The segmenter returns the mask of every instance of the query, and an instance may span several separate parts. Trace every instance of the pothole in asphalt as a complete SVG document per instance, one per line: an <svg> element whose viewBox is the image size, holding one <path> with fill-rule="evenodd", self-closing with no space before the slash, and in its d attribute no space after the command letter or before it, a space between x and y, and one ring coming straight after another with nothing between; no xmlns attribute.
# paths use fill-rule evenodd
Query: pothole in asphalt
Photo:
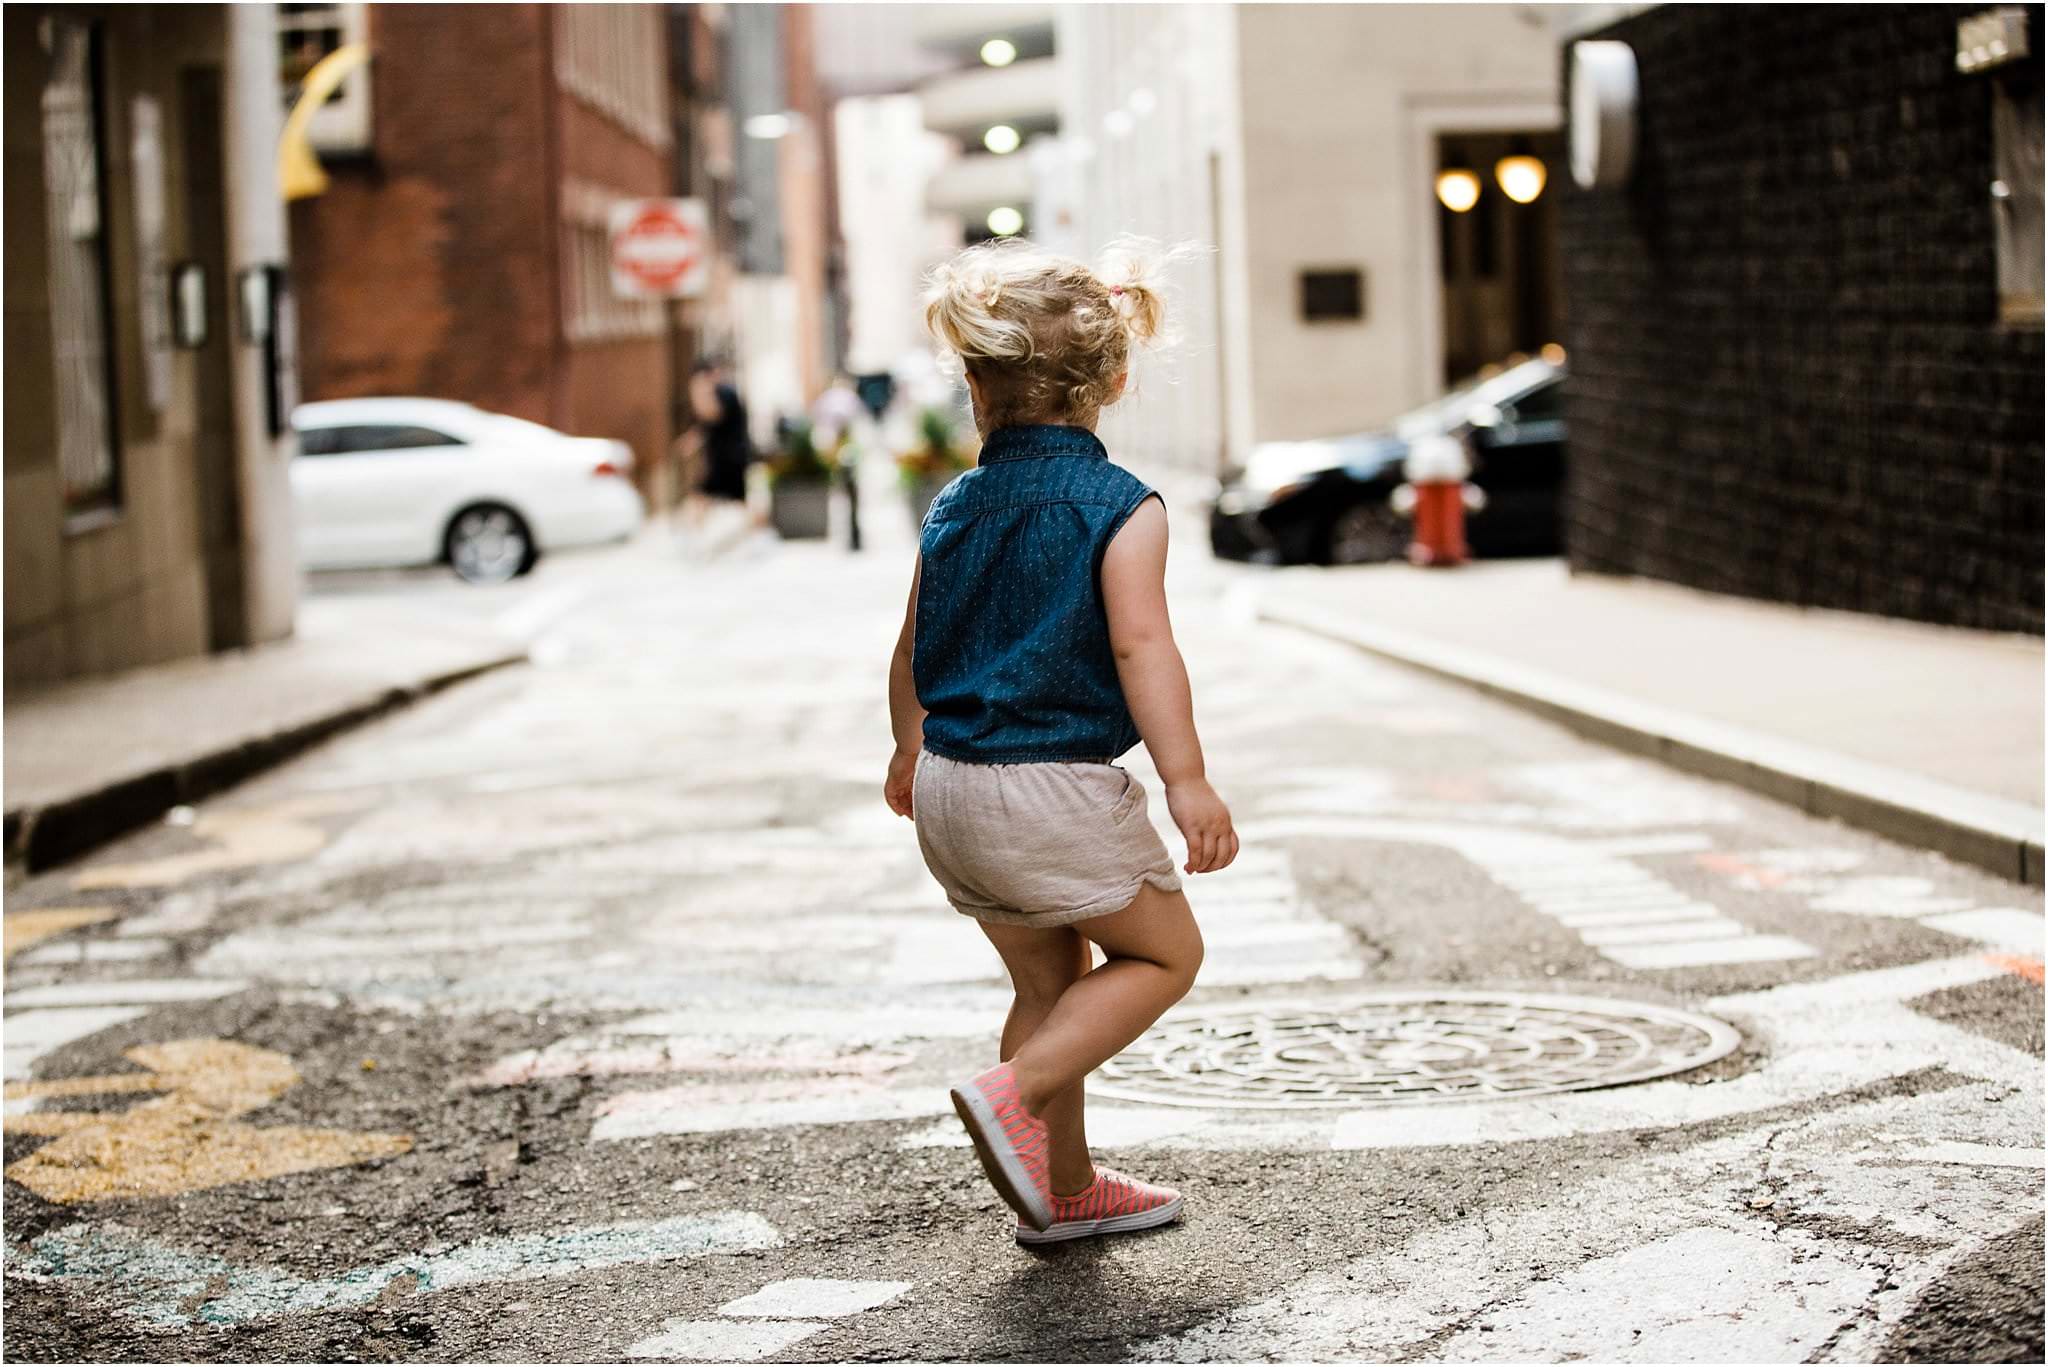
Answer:
<svg viewBox="0 0 2048 1367"><path fill-rule="evenodd" d="M1681 1073L1724 1058L1741 1044L1737 1030L1718 1019L1652 1004L1600 998L1442 990L1361 994L1337 999L1243 1003L1174 1015L1104 1066L1090 1093L1132 1101L1211 1108L1266 1109L1351 1108L1503 1099L1623 1085Z"/></svg>

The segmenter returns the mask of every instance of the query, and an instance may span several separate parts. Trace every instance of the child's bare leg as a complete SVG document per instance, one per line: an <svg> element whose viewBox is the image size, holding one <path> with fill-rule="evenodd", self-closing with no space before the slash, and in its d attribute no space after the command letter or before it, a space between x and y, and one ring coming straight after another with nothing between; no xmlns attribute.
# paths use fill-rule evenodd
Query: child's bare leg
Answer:
<svg viewBox="0 0 2048 1367"><path fill-rule="evenodd" d="M1072 928L1102 947L1108 959L1065 989L1048 1015L1010 1059L1024 1108L1050 1123L1045 1108L1149 1028L1193 983L1203 957L1202 939L1184 895L1145 886L1125 910L1075 924Z"/></svg>
<svg viewBox="0 0 2048 1367"><path fill-rule="evenodd" d="M1013 983L1015 997L1002 1034L1000 1059L1009 1061L1049 1016L1063 994L1089 970L1092 955L1086 940L1069 927L1038 929L982 922L981 927L1002 956ZM1070 1195L1086 1189L1095 1178L1085 1134L1083 1084L1078 1080L1033 1111L1049 1131L1051 1187L1055 1194Z"/></svg>

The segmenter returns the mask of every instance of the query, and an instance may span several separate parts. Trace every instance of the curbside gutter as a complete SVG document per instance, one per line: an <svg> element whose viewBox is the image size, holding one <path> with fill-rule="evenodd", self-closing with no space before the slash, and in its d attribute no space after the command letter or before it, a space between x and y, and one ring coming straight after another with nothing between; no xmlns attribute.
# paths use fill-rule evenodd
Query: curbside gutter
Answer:
<svg viewBox="0 0 2048 1367"><path fill-rule="evenodd" d="M196 802L281 763L327 739L459 683L506 666L526 662L529 653L521 646L401 685L380 689L315 716L269 733L247 738L37 806L8 807L4 815L5 858L8 869L37 873L74 858L158 818L173 807Z"/></svg>
<svg viewBox="0 0 2048 1367"><path fill-rule="evenodd" d="M1732 783L1818 816L1835 819L1899 842L1924 848L2022 884L2042 887L2044 814L2039 808L1986 796L1884 766L1869 764L1741 728L1658 707L1467 649L1396 630L1357 622L1331 612L1260 598L1259 617L1317 635L1479 690L1599 742L1711 779Z"/></svg>

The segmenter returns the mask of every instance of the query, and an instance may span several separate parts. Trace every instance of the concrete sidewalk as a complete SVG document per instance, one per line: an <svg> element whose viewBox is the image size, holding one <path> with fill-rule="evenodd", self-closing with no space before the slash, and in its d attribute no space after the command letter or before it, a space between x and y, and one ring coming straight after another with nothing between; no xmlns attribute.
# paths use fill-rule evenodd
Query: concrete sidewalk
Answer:
<svg viewBox="0 0 2048 1367"><path fill-rule="evenodd" d="M5 839L8 866L49 867L185 803L215 792L340 730L464 678L527 658L525 644L482 624L471 627L394 602L306 599L301 602L295 637L283 642L32 691L8 690L4 712Z"/></svg>
<svg viewBox="0 0 2048 1367"><path fill-rule="evenodd" d="M2021 882L2042 882L2043 643L2039 638L1975 632L1713 595L1649 581L1570 574L1558 560L1486 563L1445 572L1398 566L1279 569L1254 582L1259 613L1451 677L1544 713L1582 732L1980 866Z"/></svg>

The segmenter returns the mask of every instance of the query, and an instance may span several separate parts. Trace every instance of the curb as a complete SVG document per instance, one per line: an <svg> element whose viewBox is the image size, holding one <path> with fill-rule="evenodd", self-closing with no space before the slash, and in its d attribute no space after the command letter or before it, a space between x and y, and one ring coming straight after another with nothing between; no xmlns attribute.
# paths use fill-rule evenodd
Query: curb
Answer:
<svg viewBox="0 0 2048 1367"><path fill-rule="evenodd" d="M2043 812L2035 807L1993 798L1886 767L1853 760L1748 730L1644 704L1632 698L1513 664L1498 657L1355 621L1317 609L1260 601L1258 617L1317 635L1467 686L1545 718L1590 739L1711 779L1735 784L1820 817L1836 819L1892 840L1930 850L2021 884L2043 886Z"/></svg>
<svg viewBox="0 0 2048 1367"><path fill-rule="evenodd" d="M77 857L117 837L156 820L173 807L193 803L277 765L324 740L456 684L506 666L526 662L528 655L524 647L411 683L393 687L304 722L106 784L98 789L37 807L10 808L4 815L5 862L9 869L35 874Z"/></svg>

